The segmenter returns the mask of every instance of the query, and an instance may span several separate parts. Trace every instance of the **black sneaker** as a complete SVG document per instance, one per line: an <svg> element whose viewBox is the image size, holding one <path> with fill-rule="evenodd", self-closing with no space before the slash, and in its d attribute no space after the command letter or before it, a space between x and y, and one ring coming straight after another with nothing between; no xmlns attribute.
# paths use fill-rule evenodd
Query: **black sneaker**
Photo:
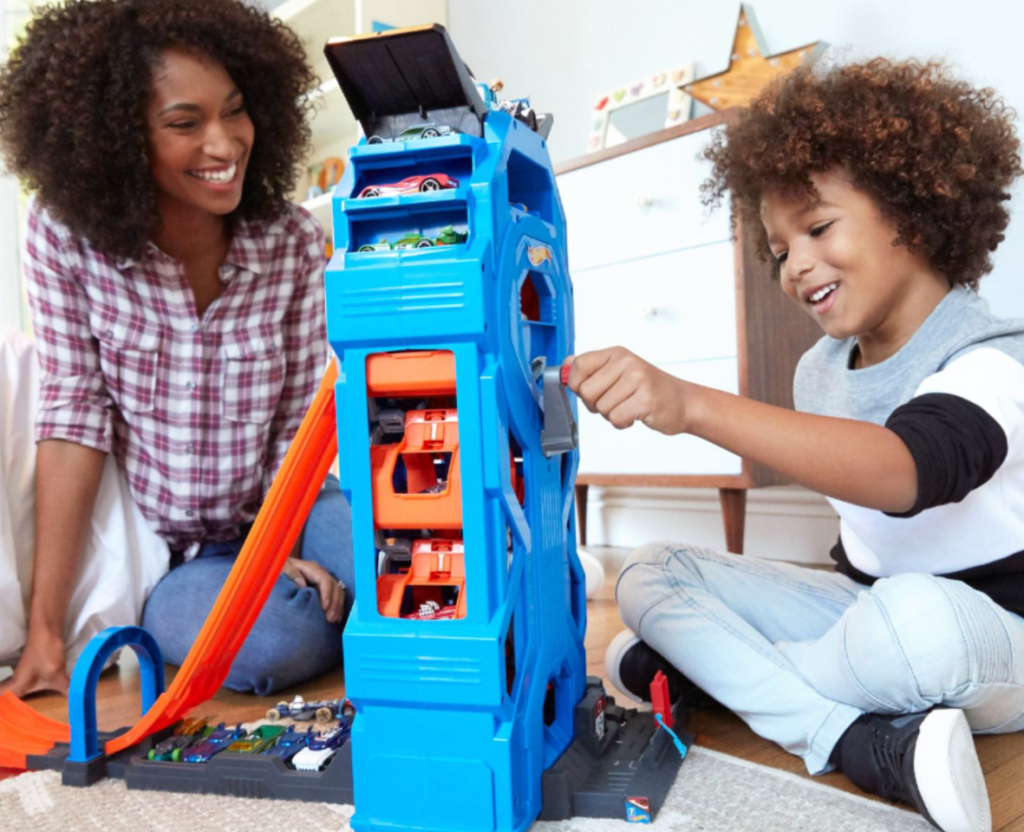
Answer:
<svg viewBox="0 0 1024 832"><path fill-rule="evenodd" d="M627 629L615 635L606 652L606 672L612 684L635 701L641 703L651 703L650 685L658 671L663 671L668 681L670 701L674 703L682 696L687 707L724 707L686 677L663 657L631 631Z"/></svg>
<svg viewBox="0 0 1024 832"><path fill-rule="evenodd" d="M866 714L857 719L844 734L832 755L832 761L861 789L884 798L912 805L933 825L945 832L991 832L992 822L987 790L969 726L962 710L938 709L927 713L896 716Z"/></svg>

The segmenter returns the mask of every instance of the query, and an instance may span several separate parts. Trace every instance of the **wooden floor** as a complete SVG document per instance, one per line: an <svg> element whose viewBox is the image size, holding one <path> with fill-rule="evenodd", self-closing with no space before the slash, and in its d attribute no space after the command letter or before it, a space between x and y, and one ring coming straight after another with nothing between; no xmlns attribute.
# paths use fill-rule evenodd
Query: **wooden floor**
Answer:
<svg viewBox="0 0 1024 832"><path fill-rule="evenodd" d="M1024 734L977 737L976 743L986 778L992 806L995 832L1024 832ZM756 735L734 715L720 711L692 710L689 727L696 732L698 745L807 777L802 761ZM197 714L208 715L220 721L249 721L259 718L278 701L300 693L307 699L341 698L345 690L341 670L299 688L264 698L222 690ZM111 670L101 678L97 695L99 706L99 728L109 730L135 723L139 714L139 689L137 667L133 662L122 662L123 667ZM588 603L589 622L586 642L589 674L604 677L604 648L622 627L612 595L612 587L608 584L599 596ZM66 703L62 697L46 695L30 699L32 706L47 716L67 720ZM827 774L814 780L856 794L861 794L842 774ZM619 693L606 683L609 693L623 701ZM168 682L176 669L168 667Z"/></svg>

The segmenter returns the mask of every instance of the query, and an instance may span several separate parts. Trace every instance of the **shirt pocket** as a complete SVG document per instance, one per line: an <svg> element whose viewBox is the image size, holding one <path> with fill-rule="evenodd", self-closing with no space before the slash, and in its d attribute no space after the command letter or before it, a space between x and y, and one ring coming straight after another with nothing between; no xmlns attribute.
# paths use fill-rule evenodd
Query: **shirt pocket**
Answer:
<svg viewBox="0 0 1024 832"><path fill-rule="evenodd" d="M113 400L122 411L139 414L150 412L155 408L155 394L159 360L160 337L158 333L124 323L105 323L95 331L100 345L100 361L107 386Z"/></svg>
<svg viewBox="0 0 1024 832"><path fill-rule="evenodd" d="M285 363L279 334L257 328L223 334L221 346L223 365L221 393L222 413L226 419L236 422L262 424L270 421L276 411L285 377Z"/></svg>

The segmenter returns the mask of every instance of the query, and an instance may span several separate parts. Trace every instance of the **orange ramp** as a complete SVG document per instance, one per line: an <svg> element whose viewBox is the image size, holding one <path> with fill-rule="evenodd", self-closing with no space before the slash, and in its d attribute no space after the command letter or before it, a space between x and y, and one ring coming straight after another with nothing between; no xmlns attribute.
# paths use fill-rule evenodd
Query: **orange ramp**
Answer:
<svg viewBox="0 0 1024 832"><path fill-rule="evenodd" d="M147 736L182 719L188 711L211 698L222 685L237 654L268 597L300 533L337 452L336 414L334 407L334 386L337 380L337 367L332 359L313 402L305 416L240 553L204 625L172 683L134 727L105 744L105 754L112 755L139 742ZM0 696L0 767L26 769L26 755L47 753L57 742L70 742L70 726L43 717L11 693Z"/></svg>

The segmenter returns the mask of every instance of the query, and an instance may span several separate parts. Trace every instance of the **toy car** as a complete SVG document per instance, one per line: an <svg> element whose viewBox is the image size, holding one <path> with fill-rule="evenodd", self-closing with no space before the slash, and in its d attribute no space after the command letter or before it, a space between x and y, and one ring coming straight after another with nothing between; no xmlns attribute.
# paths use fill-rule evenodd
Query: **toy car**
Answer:
<svg viewBox="0 0 1024 832"><path fill-rule="evenodd" d="M325 723L331 721L334 717L334 713L340 704L339 700L316 701L307 703L301 696L296 695L290 704L283 701L266 712L266 719L272 722L282 718L290 718L297 721L305 721L315 718L318 723Z"/></svg>
<svg viewBox="0 0 1024 832"><path fill-rule="evenodd" d="M500 109L527 125L530 129L536 132L538 128L538 118L528 99L524 98L522 99L516 99L502 100L499 105Z"/></svg>
<svg viewBox="0 0 1024 832"><path fill-rule="evenodd" d="M361 253L380 251L391 251L393 247L386 239L382 239L379 243L373 244L364 244L356 250Z"/></svg>
<svg viewBox="0 0 1024 832"><path fill-rule="evenodd" d="M178 726L173 735L163 740L148 752L147 759L154 761L163 761L172 760L178 763L181 759L183 750L200 738L204 738L213 729L208 726L206 718L185 720Z"/></svg>
<svg viewBox="0 0 1024 832"><path fill-rule="evenodd" d="M351 720L356 714L356 709L354 705L350 700L346 698L343 703L338 714L338 719L345 718Z"/></svg>
<svg viewBox="0 0 1024 832"><path fill-rule="evenodd" d="M459 244L464 243L468 237L468 232L460 232L455 230L453 226L446 226L439 232L437 237L432 239L418 234L411 234L395 243L393 249L398 250L413 248L425 248L429 247Z"/></svg>
<svg viewBox="0 0 1024 832"><path fill-rule="evenodd" d="M433 247L435 244L433 240L418 234L411 234L397 241L393 247L396 250L402 250L414 248L424 248Z"/></svg>
<svg viewBox="0 0 1024 832"><path fill-rule="evenodd" d="M272 746L285 731L285 727L280 725L263 725L256 728L245 737L234 742L226 749L229 753L242 753L257 754Z"/></svg>
<svg viewBox="0 0 1024 832"><path fill-rule="evenodd" d="M320 771L336 753L348 737L351 731L351 724L349 720L342 720L339 725L326 732L315 735L311 738L307 747L302 749L291 761L296 770L307 771Z"/></svg>
<svg viewBox="0 0 1024 832"><path fill-rule="evenodd" d="M438 602L431 600L421 604L418 611L402 616L406 620L428 620L451 619L455 617L457 609L455 604L442 606Z"/></svg>
<svg viewBox="0 0 1024 832"><path fill-rule="evenodd" d="M380 144L386 142L402 142L420 139L428 139L456 133L451 127L430 123L410 127L404 130L397 136L393 138L387 138L376 135L370 136L367 140L367 144Z"/></svg>
<svg viewBox="0 0 1024 832"><path fill-rule="evenodd" d="M297 732L294 725L290 725L285 733L280 735L275 744L263 751L264 755L276 756L287 762L296 754L308 745L309 740L313 734L313 727L309 726L305 732Z"/></svg>
<svg viewBox="0 0 1024 832"><path fill-rule="evenodd" d="M232 742L245 736L245 731L240 722L234 729L227 729L224 723L220 723L207 737L185 750L182 756L185 762L192 763L206 763L214 756L227 748Z"/></svg>
<svg viewBox="0 0 1024 832"><path fill-rule="evenodd" d="M468 238L468 232L463 232L457 231L450 225L445 227L440 231L438 236L435 240L435 245L452 245L465 243Z"/></svg>
<svg viewBox="0 0 1024 832"><path fill-rule="evenodd" d="M441 229L436 238L430 238L418 233L410 233L393 244L384 238L375 244L365 244L358 247L357 251L361 253L383 251L417 249L465 243L468 238L468 232L457 231L450 225Z"/></svg>
<svg viewBox="0 0 1024 832"><path fill-rule="evenodd" d="M394 183L367 186L359 193L358 198L370 198L387 195L394 195L419 192L423 193L455 188L459 186L459 180L440 173L408 177L398 182Z"/></svg>

